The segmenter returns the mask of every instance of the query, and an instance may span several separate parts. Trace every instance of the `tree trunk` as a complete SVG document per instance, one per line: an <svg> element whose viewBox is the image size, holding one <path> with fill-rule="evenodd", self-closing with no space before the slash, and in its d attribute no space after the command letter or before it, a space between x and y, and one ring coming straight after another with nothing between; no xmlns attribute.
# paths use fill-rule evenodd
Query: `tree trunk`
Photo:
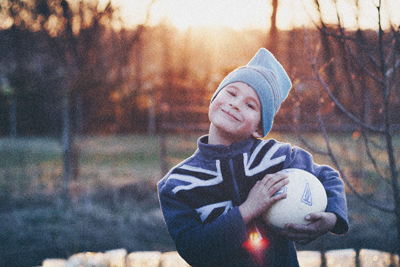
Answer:
<svg viewBox="0 0 400 267"><path fill-rule="evenodd" d="M379 44L380 62L382 78L382 88L384 108L385 132L386 144L390 171L393 194L394 204L394 211L396 218L396 222L398 243L397 252L400 256L400 189L397 170L396 161L394 153L393 141L393 137L391 121L390 100L390 91L388 85L387 66L383 49L384 49L383 38L384 33L381 26L381 20L380 7L378 7L379 25Z"/></svg>
<svg viewBox="0 0 400 267"><path fill-rule="evenodd" d="M12 93L10 99L10 137L13 138L17 137L17 98L15 93Z"/></svg>
<svg viewBox="0 0 400 267"><path fill-rule="evenodd" d="M70 125L69 102L67 89L63 89L66 91L63 96L62 105L62 141L63 163L64 168L63 173L62 193L64 201L69 199L69 189L71 174L71 166L70 162L71 154L71 138Z"/></svg>
<svg viewBox="0 0 400 267"><path fill-rule="evenodd" d="M277 24L276 24L278 5L278 0L272 0L272 6L273 10L270 21L271 21L271 25L269 35L268 33L267 48L274 54L276 54L278 52L277 45L279 43L278 36Z"/></svg>
<svg viewBox="0 0 400 267"><path fill-rule="evenodd" d="M155 97L154 95L155 93L153 89L149 92L148 97L148 113L149 117L148 128L148 134L151 135L155 135L156 133L156 112L155 107L156 103L155 102Z"/></svg>

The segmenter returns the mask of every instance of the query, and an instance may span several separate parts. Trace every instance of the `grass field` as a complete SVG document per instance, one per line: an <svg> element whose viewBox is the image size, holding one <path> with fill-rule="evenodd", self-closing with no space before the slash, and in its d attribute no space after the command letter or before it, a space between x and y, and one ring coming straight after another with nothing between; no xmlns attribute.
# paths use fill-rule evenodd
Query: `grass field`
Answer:
<svg viewBox="0 0 400 267"><path fill-rule="evenodd" d="M159 207L156 189L156 182L161 179L160 136L132 136L94 137L77 138L76 142L79 153L79 170L77 178L77 192L74 204L66 206L59 198L62 181L62 166L61 145L59 140L48 138L10 139L0 139L0 266L31 266L40 265L45 258L66 258L74 253L88 251L102 251L119 248L126 248L128 252L148 250L166 251L175 250L167 233ZM371 248L392 252L397 244L394 220L393 215L374 210L363 204L352 194L348 192L349 218L352 228L346 236L327 235L306 246L297 246L301 250L324 250L340 248ZM390 198L389 188L384 182L374 179L372 168L362 151L361 143L353 139L351 135L333 136L333 147L339 155L345 170L356 184L358 189L363 189L368 195L390 206ZM172 135L167 138L167 161L170 168L195 151L197 136ZM291 134L274 134L273 138L302 146ZM321 137L309 134L306 137L322 150L323 142ZM385 159L384 154L375 149L374 154L378 157L380 165L384 165ZM319 163L331 163L326 159L317 155L314 160ZM367 178L359 179L360 169ZM398 150L400 146L398 137L395 145Z"/></svg>

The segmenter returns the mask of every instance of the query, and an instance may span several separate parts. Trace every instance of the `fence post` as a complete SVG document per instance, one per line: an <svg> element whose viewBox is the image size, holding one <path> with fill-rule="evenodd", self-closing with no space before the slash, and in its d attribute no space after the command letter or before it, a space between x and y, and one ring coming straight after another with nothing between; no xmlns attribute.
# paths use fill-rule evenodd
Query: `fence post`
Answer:
<svg viewBox="0 0 400 267"><path fill-rule="evenodd" d="M393 266L399 267L399 260L397 255L397 257L387 252L383 252L375 250L365 249L361 249L359 255L360 267L377 267L375 266L384 267L389 267Z"/></svg>
<svg viewBox="0 0 400 267"><path fill-rule="evenodd" d="M43 261L42 266L43 267L64 267L66 262L66 260L64 259L47 259Z"/></svg>
<svg viewBox="0 0 400 267"><path fill-rule="evenodd" d="M117 249L113 250L110 250L105 252L104 255L107 261L108 261L109 267L126 267L127 252L126 249Z"/></svg>
<svg viewBox="0 0 400 267"><path fill-rule="evenodd" d="M356 251L353 249L345 249L341 250L334 250L328 251L325 253L326 263L326 267L344 267L342 266L351 267L356 267Z"/></svg>
<svg viewBox="0 0 400 267"><path fill-rule="evenodd" d="M176 251L172 252L167 252L162 254L161 258L160 267L189 267L191 266L187 264Z"/></svg>
<svg viewBox="0 0 400 267"><path fill-rule="evenodd" d="M128 255L126 249L117 249L104 252L95 253L90 252L74 254L66 260L64 259L45 259L42 263L42 267L109 267L192 267L175 251L162 253L157 251L139 251L133 252ZM341 250L335 250L327 251L324 255L326 260L325 265L322 259L322 253L318 251L298 251L298 259L300 267L393 267L400 267L400 263L399 256L386 252L382 252L377 250L363 249L359 251L358 256L354 249L343 249Z"/></svg>
<svg viewBox="0 0 400 267"><path fill-rule="evenodd" d="M321 253L318 251L298 251L297 253L299 264L302 267L321 267L322 265Z"/></svg>
<svg viewBox="0 0 400 267"><path fill-rule="evenodd" d="M128 255L127 262L127 267L159 267L160 265L161 252L155 251L145 251L143 252L133 252Z"/></svg>

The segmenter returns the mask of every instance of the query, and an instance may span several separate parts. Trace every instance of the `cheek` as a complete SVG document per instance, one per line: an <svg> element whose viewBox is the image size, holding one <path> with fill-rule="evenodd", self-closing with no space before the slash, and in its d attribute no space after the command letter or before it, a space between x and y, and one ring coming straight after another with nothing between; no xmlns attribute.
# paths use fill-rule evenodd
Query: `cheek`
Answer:
<svg viewBox="0 0 400 267"><path fill-rule="evenodd" d="M259 124L260 126L261 119L260 114L256 113L253 113L249 115L249 122L247 122L253 126L254 127L255 125L258 129Z"/></svg>
<svg viewBox="0 0 400 267"><path fill-rule="evenodd" d="M210 104L208 111L208 116L210 121L217 109L217 104L215 100Z"/></svg>

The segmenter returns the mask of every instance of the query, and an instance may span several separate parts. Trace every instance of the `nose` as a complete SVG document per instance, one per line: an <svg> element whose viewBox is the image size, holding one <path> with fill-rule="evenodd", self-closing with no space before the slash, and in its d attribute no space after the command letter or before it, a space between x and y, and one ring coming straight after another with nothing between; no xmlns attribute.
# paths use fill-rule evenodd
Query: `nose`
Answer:
<svg viewBox="0 0 400 267"><path fill-rule="evenodd" d="M238 103L239 101L236 97L235 99L231 99L230 103L229 101L229 106L230 106L234 109L239 110L239 103Z"/></svg>
<svg viewBox="0 0 400 267"><path fill-rule="evenodd" d="M230 103L232 104L229 104L232 108L238 110L239 112L239 107L237 105Z"/></svg>

